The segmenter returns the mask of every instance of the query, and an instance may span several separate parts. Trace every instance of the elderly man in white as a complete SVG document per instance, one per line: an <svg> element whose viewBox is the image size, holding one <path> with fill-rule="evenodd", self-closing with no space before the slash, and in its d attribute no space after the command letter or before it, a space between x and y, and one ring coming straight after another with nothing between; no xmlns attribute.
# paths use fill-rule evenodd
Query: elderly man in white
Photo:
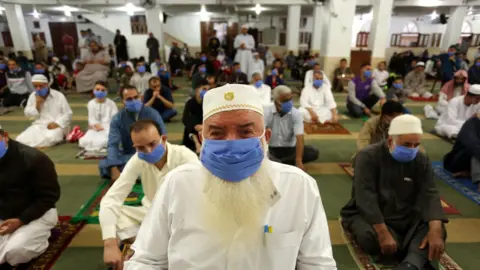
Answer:
<svg viewBox="0 0 480 270"><path fill-rule="evenodd" d="M240 66L243 73L249 74L250 63L253 61L252 55L252 51L255 47L255 41L253 37L248 33L248 26L244 24L241 28L241 33L235 37L234 43L234 47L237 51L235 56L234 61L240 63Z"/></svg>
<svg viewBox="0 0 480 270"><path fill-rule="evenodd" d="M16 140L31 147L48 147L62 142L70 127L72 114L72 111L65 96L59 91L49 88L49 83L47 78L43 75L36 74L32 77L32 81L35 91L31 93L28 99L27 104L24 110L25 116L34 119L33 124L17 136Z"/></svg>
<svg viewBox="0 0 480 270"><path fill-rule="evenodd" d="M141 227L133 246L134 255L125 265L127 270L231 269L299 270L316 269L328 270L336 268L331 246L326 216L315 180L300 169L270 161L267 156L268 142L272 131L264 129L263 108L256 90L249 85L227 85L208 91L203 100L203 143L200 158L202 164L187 164L176 169L166 176L164 183L157 193L155 200Z"/></svg>
<svg viewBox="0 0 480 270"><path fill-rule="evenodd" d="M260 73L254 73L252 76L252 86L254 86L257 90L261 100L261 103L265 106L272 104L271 95L272 90L270 86L266 84L263 83L262 76Z"/></svg>
<svg viewBox="0 0 480 270"><path fill-rule="evenodd" d="M249 78L253 76L254 73L258 73L261 74L262 79L265 73L265 65L263 59L261 59L259 53L257 52L255 52L251 55L253 55L253 59L250 63L250 66L248 70L249 72L248 76Z"/></svg>
<svg viewBox="0 0 480 270"><path fill-rule="evenodd" d="M320 71L322 74L324 83L330 85L330 86L332 85L330 81L326 75L321 69L321 68L320 64L316 63L315 62L312 69L308 70L305 74L304 82L304 86L311 85L313 84L314 78L314 72Z"/></svg>
<svg viewBox="0 0 480 270"><path fill-rule="evenodd" d="M312 84L305 85L301 93L300 102L300 112L303 116L304 122L316 124L318 123L322 124L327 123L334 123L338 122L337 105L331 91L331 85L324 81L323 73L318 70L314 72Z"/></svg>

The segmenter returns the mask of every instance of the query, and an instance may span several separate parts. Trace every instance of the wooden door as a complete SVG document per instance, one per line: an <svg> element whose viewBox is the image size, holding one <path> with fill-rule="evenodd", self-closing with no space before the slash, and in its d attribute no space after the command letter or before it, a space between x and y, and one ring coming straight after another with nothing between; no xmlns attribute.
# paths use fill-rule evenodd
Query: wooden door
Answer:
<svg viewBox="0 0 480 270"><path fill-rule="evenodd" d="M233 58L235 52L234 47L234 40L236 36L237 36L239 32L238 23L233 23L227 27L227 35L226 39L227 43L226 54Z"/></svg>
<svg viewBox="0 0 480 270"><path fill-rule="evenodd" d="M208 49L208 44L209 38L213 32L214 28L213 22L200 22L201 26L201 50L203 51L207 51Z"/></svg>
<svg viewBox="0 0 480 270"><path fill-rule="evenodd" d="M371 61L371 51L367 50L360 50L356 51L351 51L350 62L350 67L352 71L356 76L360 73L360 66L365 63L370 63Z"/></svg>
<svg viewBox="0 0 480 270"><path fill-rule="evenodd" d="M65 49L62 40L63 34L65 33L71 36L74 40L74 47L77 48L78 46L78 35L77 30L76 23L72 22L49 22L49 26L52 40L53 50L57 56L62 57L66 55Z"/></svg>
<svg viewBox="0 0 480 270"><path fill-rule="evenodd" d="M7 47L13 47L13 40L11 36L11 32L9 31L3 31L2 33L2 37L4 42L4 46Z"/></svg>
<svg viewBox="0 0 480 270"><path fill-rule="evenodd" d="M255 50L258 46L259 42L259 32L257 28L249 28L248 30L248 34L252 35L253 38L255 43Z"/></svg>

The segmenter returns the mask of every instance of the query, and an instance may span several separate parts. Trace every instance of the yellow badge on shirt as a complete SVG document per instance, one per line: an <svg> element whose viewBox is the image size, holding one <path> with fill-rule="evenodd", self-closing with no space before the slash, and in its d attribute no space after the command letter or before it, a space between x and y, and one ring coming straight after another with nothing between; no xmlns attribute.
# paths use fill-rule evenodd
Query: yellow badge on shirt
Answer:
<svg viewBox="0 0 480 270"><path fill-rule="evenodd" d="M232 92L226 92L224 95L224 99L228 101L230 101L234 99L234 93Z"/></svg>

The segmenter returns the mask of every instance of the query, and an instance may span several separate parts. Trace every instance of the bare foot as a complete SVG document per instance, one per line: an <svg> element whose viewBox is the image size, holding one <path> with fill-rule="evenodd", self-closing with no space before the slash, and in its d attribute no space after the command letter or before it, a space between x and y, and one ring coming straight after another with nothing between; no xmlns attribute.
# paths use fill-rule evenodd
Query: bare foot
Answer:
<svg viewBox="0 0 480 270"><path fill-rule="evenodd" d="M469 178L470 176L470 172L466 171L461 172L453 173L453 176L457 178Z"/></svg>

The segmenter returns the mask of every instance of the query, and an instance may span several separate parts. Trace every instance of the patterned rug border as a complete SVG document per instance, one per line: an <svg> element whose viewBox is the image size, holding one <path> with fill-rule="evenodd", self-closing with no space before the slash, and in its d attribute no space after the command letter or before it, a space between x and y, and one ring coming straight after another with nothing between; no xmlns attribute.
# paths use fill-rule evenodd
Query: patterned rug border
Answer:
<svg viewBox="0 0 480 270"><path fill-rule="evenodd" d="M312 129L313 124L305 123L304 124L304 132L309 135L329 135L333 134L344 135L348 135L352 133L342 125L339 123L332 124L320 125L321 126L325 127L330 126L331 128L331 133L330 131L326 132L324 129L322 132L313 132Z"/></svg>
<svg viewBox="0 0 480 270"><path fill-rule="evenodd" d="M451 187L456 190L465 197L474 202L478 205L480 205L480 192L473 190L459 182L460 180L453 177L449 172L444 169L442 162L432 162L432 166L435 176L445 183Z"/></svg>
<svg viewBox="0 0 480 270"><path fill-rule="evenodd" d="M100 204L101 200L108 190L110 186L110 182L108 180L104 180L104 181L98 188L89 200L81 208L75 215L72 219L72 223L87 221L87 223L90 217L91 213L95 210L97 205Z"/></svg>

